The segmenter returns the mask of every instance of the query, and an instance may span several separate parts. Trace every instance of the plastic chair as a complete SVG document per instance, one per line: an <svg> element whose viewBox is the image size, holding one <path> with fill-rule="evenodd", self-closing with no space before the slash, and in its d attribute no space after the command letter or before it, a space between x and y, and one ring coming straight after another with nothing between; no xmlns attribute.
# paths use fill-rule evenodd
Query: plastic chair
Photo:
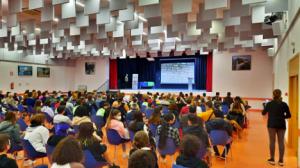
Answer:
<svg viewBox="0 0 300 168"><path fill-rule="evenodd" d="M18 104L17 107L19 112L24 112L25 110L23 105L22 104Z"/></svg>
<svg viewBox="0 0 300 168"><path fill-rule="evenodd" d="M174 159L173 158L173 157L176 152L177 147L176 146L174 140L171 138L167 138L167 140L166 145L164 149L159 149L158 145L159 141L159 138L155 138L157 139L156 143L157 141L157 146L158 152L159 152L161 157L164 158L165 158L166 155L170 155L172 158L172 163Z"/></svg>
<svg viewBox="0 0 300 168"><path fill-rule="evenodd" d="M19 125L21 131L25 131L26 130L28 126L22 118L19 118L17 121L18 126Z"/></svg>
<svg viewBox="0 0 300 168"><path fill-rule="evenodd" d="M178 128L179 130L180 126L180 122L177 118L175 122L172 126L173 127Z"/></svg>
<svg viewBox="0 0 300 168"><path fill-rule="evenodd" d="M97 125L98 130L102 130L100 129L105 125L103 117L99 116L95 116L97 115L95 114L91 116L91 120L94 124L95 122L96 127Z"/></svg>
<svg viewBox="0 0 300 168"><path fill-rule="evenodd" d="M224 146L225 154L226 154L225 157L225 165L226 167L227 159L227 150L226 145L232 143L232 139L228 134L226 131L222 130L212 130L211 132L210 130L209 136L211 140L211 142L213 146L219 146L217 145ZM231 151L231 158L232 156L232 149Z"/></svg>
<svg viewBox="0 0 300 168"><path fill-rule="evenodd" d="M200 105L202 112L205 112L206 110L206 109L205 105L201 104L203 105Z"/></svg>
<svg viewBox="0 0 300 168"><path fill-rule="evenodd" d="M189 168L187 167L181 166L181 165L174 164L173 163L172 168Z"/></svg>
<svg viewBox="0 0 300 168"><path fill-rule="evenodd" d="M46 151L49 162L52 163L52 154L55 148L55 146L46 145Z"/></svg>
<svg viewBox="0 0 300 168"><path fill-rule="evenodd" d="M85 158L84 162L84 166L87 168L97 168L102 167L108 164L106 163L108 162L101 162L97 161L89 150L85 150L83 151L84 153Z"/></svg>
<svg viewBox="0 0 300 168"><path fill-rule="evenodd" d="M28 105L27 108L27 112L31 114L35 113L34 108L33 110L33 106Z"/></svg>
<svg viewBox="0 0 300 168"><path fill-rule="evenodd" d="M48 168L48 165L39 165L35 167L33 168Z"/></svg>
<svg viewBox="0 0 300 168"><path fill-rule="evenodd" d="M153 136L155 137L156 135L156 131L158 126L153 124L149 124L149 129Z"/></svg>
<svg viewBox="0 0 300 168"><path fill-rule="evenodd" d="M129 135L131 142L133 142L135 133L134 131L129 130Z"/></svg>
<svg viewBox="0 0 300 168"><path fill-rule="evenodd" d="M169 113L169 110L167 106L163 106L162 109L162 113L165 114Z"/></svg>
<svg viewBox="0 0 300 168"><path fill-rule="evenodd" d="M148 118L148 120L154 111L153 109L149 108L148 107L145 111L146 118Z"/></svg>
<svg viewBox="0 0 300 168"><path fill-rule="evenodd" d="M116 147L124 142L124 141L121 136L120 136L116 130L112 129L109 129L106 131L107 137L108 142L112 145L114 145L115 149L114 154L114 162L116 159L116 155L117 149Z"/></svg>
<svg viewBox="0 0 300 168"><path fill-rule="evenodd" d="M222 111L224 115L227 115L229 111L229 109L228 105L224 104L222 104L221 107Z"/></svg>
<svg viewBox="0 0 300 168"><path fill-rule="evenodd" d="M28 159L33 160L40 158L43 158L47 156L47 154L45 153L37 152L28 140L22 139L21 140L24 151L25 152ZM32 162L32 164L35 164L33 162ZM33 166L35 165L33 165L31 165ZM42 161L43 163L43 160Z"/></svg>
<svg viewBox="0 0 300 168"><path fill-rule="evenodd" d="M69 118L71 121L73 119L73 115L69 108L65 108L65 112L66 114Z"/></svg>

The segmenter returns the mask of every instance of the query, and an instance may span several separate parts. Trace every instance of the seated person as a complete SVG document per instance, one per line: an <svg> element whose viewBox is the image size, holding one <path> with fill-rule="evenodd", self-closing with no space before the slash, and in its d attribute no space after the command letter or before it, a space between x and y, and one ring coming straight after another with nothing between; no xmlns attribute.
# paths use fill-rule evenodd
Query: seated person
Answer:
<svg viewBox="0 0 300 168"><path fill-rule="evenodd" d="M77 138L81 145L83 150L89 150L97 161L102 162L106 162L104 155L107 149L106 145L100 143L100 141L93 136L94 128L93 129L93 124L90 122L84 122L86 123L81 123L79 126L79 133Z"/></svg>
<svg viewBox="0 0 300 168"><path fill-rule="evenodd" d="M244 122L244 117L243 110L240 103L238 102L234 102L232 108L229 112L227 116L226 117L227 119L231 121L235 121L238 125L237 124L238 128L236 129L242 129Z"/></svg>
<svg viewBox="0 0 300 168"><path fill-rule="evenodd" d="M176 146L179 146L180 140L179 136L179 132L178 129L171 126L172 125L174 124L176 119L174 114L170 113L163 115L163 120L162 124L158 126L156 135L158 139L158 148L160 149L164 149L167 142L167 138L169 138L173 139Z"/></svg>
<svg viewBox="0 0 300 168"><path fill-rule="evenodd" d="M51 101L50 100L46 100L45 104L44 105L41 109L41 112L45 113L52 118L54 117L54 112L52 108L50 107Z"/></svg>
<svg viewBox="0 0 300 168"><path fill-rule="evenodd" d="M14 150L20 150L22 149L21 140L20 135L21 137L19 125L15 122L17 122L17 118L15 113L13 112L6 112L5 115L5 119L0 124L0 132L1 134L5 134L9 135L11 144L11 146L13 149Z"/></svg>
<svg viewBox="0 0 300 168"><path fill-rule="evenodd" d="M137 112L139 112L138 107L138 105L137 104L133 104L130 106L130 110L127 112L126 117L126 121L128 122L129 120L129 122L134 120L134 114Z"/></svg>
<svg viewBox="0 0 300 168"><path fill-rule="evenodd" d="M162 108L160 107L156 107L150 117L148 121L149 124L152 124L157 126L161 124L162 118Z"/></svg>
<svg viewBox="0 0 300 168"><path fill-rule="evenodd" d="M108 102L104 102L103 105L103 107L99 108L97 112L96 111L96 116L100 116L103 117L104 122L106 122L107 119L109 115L110 111L110 104Z"/></svg>
<svg viewBox="0 0 300 168"><path fill-rule="evenodd" d="M180 124L182 128L183 128L187 127L188 121L188 115L191 115L189 114L197 116L195 115L197 115L196 112L196 106L191 106L193 105L189 106L189 112L186 114L182 116L181 116L180 120Z"/></svg>
<svg viewBox="0 0 300 168"><path fill-rule="evenodd" d="M110 112L110 116L108 118L106 125L106 129L113 129L117 131L121 138L122 137L124 139L129 139L129 133L128 131L124 126L123 122L121 122L121 113L118 109L114 109Z"/></svg>
<svg viewBox="0 0 300 168"><path fill-rule="evenodd" d="M135 132L143 130L148 133L148 129L145 123L144 122L144 118L145 118L143 114L144 113L139 112L135 112L133 117L133 121L129 123L129 127L128 128L129 130L134 132L135 134Z"/></svg>
<svg viewBox="0 0 300 168"><path fill-rule="evenodd" d="M156 164L155 168L158 168L157 160L158 160L156 155L155 148L155 144L153 144L151 145L150 141L152 141L152 138L148 136L146 132L142 131L139 131L135 134L134 138L132 148L129 153L129 157L130 156L136 151L140 149L148 152L155 157Z"/></svg>
<svg viewBox="0 0 300 168"><path fill-rule="evenodd" d="M224 120L223 116L218 116L217 114L216 118L212 119L207 122L206 123L206 128L208 133L209 133L213 130L223 130L227 132L229 136L232 136L232 132L233 128L231 124L226 120ZM229 144L226 144L227 153L225 155L225 148L221 156L221 158L223 158L224 159L228 153L231 145L231 143L227 143ZM220 156L220 154L218 150L217 146L213 146L214 151L216 156Z"/></svg>
<svg viewBox="0 0 300 168"><path fill-rule="evenodd" d="M182 108L180 112L180 116L184 115L189 113L189 106L190 106L192 101L190 100L192 99L187 99L186 103L188 103L183 107Z"/></svg>
<svg viewBox="0 0 300 168"><path fill-rule="evenodd" d="M128 168L143 168L141 167L150 168L155 168L156 162L155 157L150 153L148 151L139 149L140 150L135 151L129 158L128 163Z"/></svg>
<svg viewBox="0 0 300 168"><path fill-rule="evenodd" d="M212 101L208 101L207 103L206 101L206 111L198 114L198 117L202 118L202 120L206 122L207 121L211 119L215 118L214 113L213 105Z"/></svg>
<svg viewBox="0 0 300 168"><path fill-rule="evenodd" d="M7 153L10 148L9 136L6 134L0 134L0 168L18 168L18 166L15 160L13 159L11 159L7 157Z"/></svg>
<svg viewBox="0 0 300 168"><path fill-rule="evenodd" d="M72 121L72 123L73 127L74 125L78 126L82 123L86 122L90 122L92 123L90 118L89 113L86 107L84 106L78 106L75 111L74 117ZM93 122L94 131L95 129L93 136L94 134L94 137L98 139L100 141L102 140L100 136L98 134L96 130L97 130L97 128L95 124Z"/></svg>
<svg viewBox="0 0 300 168"><path fill-rule="evenodd" d="M199 138L205 147L208 148L210 147L209 139L208 135L203 126L203 123L201 119L196 116L192 114L189 114L187 117L187 127L183 128L183 135L193 135Z"/></svg>
<svg viewBox="0 0 300 168"><path fill-rule="evenodd" d="M55 127L55 133L49 137L48 142L47 140L47 145L51 146L55 146L63 139L67 136L68 136L68 130L70 127L69 125L65 123L60 123L62 124L57 124Z"/></svg>
<svg viewBox="0 0 300 168"><path fill-rule="evenodd" d="M60 141L54 150L52 156L52 164L51 168L84 168L84 165L83 167L82 163L84 159L84 155L83 150L82 150L80 145L77 140L71 137L67 137Z"/></svg>
<svg viewBox="0 0 300 168"><path fill-rule="evenodd" d="M40 113L32 116L30 122L30 126L26 129L24 139L29 141L30 143L37 152L46 153L46 148L45 146L48 140L49 136L49 130L44 126L43 126L45 123L45 115L41 113Z"/></svg>
<svg viewBox="0 0 300 168"><path fill-rule="evenodd" d="M192 168L208 168L208 166L205 162L198 158L197 159L197 154L200 149L202 144L201 143L197 137L193 135L185 135L182 140L181 142L180 149L180 153L178 157L176 159L176 164L182 166Z"/></svg>
<svg viewBox="0 0 300 168"><path fill-rule="evenodd" d="M72 125L72 120L71 122L70 118L65 115L65 106L60 105L57 109L57 113L59 113L55 115L53 119L53 123L56 124L62 123L66 123L70 125Z"/></svg>

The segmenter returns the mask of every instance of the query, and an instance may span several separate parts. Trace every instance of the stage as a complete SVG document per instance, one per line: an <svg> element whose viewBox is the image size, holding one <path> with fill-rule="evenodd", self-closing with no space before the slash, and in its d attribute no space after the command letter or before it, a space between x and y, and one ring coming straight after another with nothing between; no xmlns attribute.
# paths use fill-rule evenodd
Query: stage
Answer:
<svg viewBox="0 0 300 168"><path fill-rule="evenodd" d="M207 96L213 96L212 93L213 92L206 92L206 90L196 90L180 89L139 89L135 90L131 89L121 89L117 90L109 90L112 91L119 91L126 94L134 94L139 92L140 93L144 94L148 92L153 93L159 92L160 93L169 93L178 95L181 91L182 92L185 94L187 93L188 95L191 91L194 95L202 95L202 93L207 93Z"/></svg>

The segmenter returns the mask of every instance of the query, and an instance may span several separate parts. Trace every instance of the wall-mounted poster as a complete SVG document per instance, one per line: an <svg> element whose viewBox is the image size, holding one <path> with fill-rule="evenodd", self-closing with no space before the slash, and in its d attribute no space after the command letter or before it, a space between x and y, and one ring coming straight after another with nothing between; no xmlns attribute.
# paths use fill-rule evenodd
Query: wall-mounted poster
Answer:
<svg viewBox="0 0 300 168"><path fill-rule="evenodd" d="M45 77L49 78L50 76L50 68L46 67L37 67L37 77Z"/></svg>
<svg viewBox="0 0 300 168"><path fill-rule="evenodd" d="M239 55L237 56L232 56L232 70L236 71L245 70L251 70L251 55Z"/></svg>
<svg viewBox="0 0 300 168"><path fill-rule="evenodd" d="M95 73L95 62L86 62L85 65L85 73L88 75L94 75Z"/></svg>
<svg viewBox="0 0 300 168"><path fill-rule="evenodd" d="M32 76L32 66L19 65L18 68L18 76Z"/></svg>

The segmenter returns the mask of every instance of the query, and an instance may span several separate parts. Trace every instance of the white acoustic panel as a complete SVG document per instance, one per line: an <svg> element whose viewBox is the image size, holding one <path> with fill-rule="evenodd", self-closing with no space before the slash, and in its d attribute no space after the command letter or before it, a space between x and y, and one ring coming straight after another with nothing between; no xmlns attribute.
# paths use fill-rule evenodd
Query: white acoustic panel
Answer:
<svg viewBox="0 0 300 168"><path fill-rule="evenodd" d="M7 26L9 28L16 26L17 26L18 21L17 20L17 14L13 14L9 15L5 18L4 16L2 20L6 20Z"/></svg>
<svg viewBox="0 0 300 168"><path fill-rule="evenodd" d="M242 5L241 0L232 0L234 1L230 1L230 13L231 17L235 17L248 16L250 15L250 9L249 5Z"/></svg>
<svg viewBox="0 0 300 168"><path fill-rule="evenodd" d="M224 25L222 21L218 20L213 20L212 23L212 27L210 29L210 34L213 34L224 33L225 31Z"/></svg>
<svg viewBox="0 0 300 168"><path fill-rule="evenodd" d="M124 35L124 24L122 23L118 23L116 26L116 31L113 31L113 37L123 37Z"/></svg>
<svg viewBox="0 0 300 168"><path fill-rule="evenodd" d="M29 10L40 8L44 7L44 0L29 0Z"/></svg>
<svg viewBox="0 0 300 168"><path fill-rule="evenodd" d="M263 6L256 6L252 7L252 23L263 23L264 21L265 15L266 17L265 10L265 6L261 5Z"/></svg>
<svg viewBox="0 0 300 168"><path fill-rule="evenodd" d="M173 8L172 7L173 11L173 12L171 13L176 14L188 13L192 11L193 0L173 0L173 6L172 4Z"/></svg>
<svg viewBox="0 0 300 168"><path fill-rule="evenodd" d="M144 6L148 5L159 4L159 1L161 0L139 0L139 6Z"/></svg>
<svg viewBox="0 0 300 168"><path fill-rule="evenodd" d="M113 11L125 9L127 8L127 2L128 4L127 0L110 0L109 5L111 11Z"/></svg>
<svg viewBox="0 0 300 168"><path fill-rule="evenodd" d="M161 16L161 8L160 4L156 4L158 5L153 5L145 6L144 9L144 17L147 18L157 17Z"/></svg>
<svg viewBox="0 0 300 168"><path fill-rule="evenodd" d="M45 8L44 6L41 10L41 22L52 21L54 18L54 6L50 4L45 4Z"/></svg>
<svg viewBox="0 0 300 168"><path fill-rule="evenodd" d="M52 0L52 5L56 5L60 4L67 3L70 1L68 0Z"/></svg>
<svg viewBox="0 0 300 168"><path fill-rule="evenodd" d="M79 35L80 35L80 28L78 27L74 24L70 24L70 36Z"/></svg>
<svg viewBox="0 0 300 168"><path fill-rule="evenodd" d="M20 25L19 22L16 26L11 28L11 36L15 36L20 34Z"/></svg>
<svg viewBox="0 0 300 168"><path fill-rule="evenodd" d="M106 24L105 25L105 32L116 31L116 18L115 17L111 17L110 19L110 23Z"/></svg>
<svg viewBox="0 0 300 168"><path fill-rule="evenodd" d="M143 22L140 22L138 28L136 29L132 29L131 32L131 36L133 36L142 35L143 33Z"/></svg>
<svg viewBox="0 0 300 168"><path fill-rule="evenodd" d="M134 20L134 8L133 4L128 4L127 9L123 10L121 10L119 11L119 15L118 20L121 21L130 21Z"/></svg>
<svg viewBox="0 0 300 168"><path fill-rule="evenodd" d="M267 0L266 5L265 3L266 10L265 8L266 12L267 13L276 12L280 12L287 11L288 9L288 0Z"/></svg>
<svg viewBox="0 0 300 168"><path fill-rule="evenodd" d="M40 44L48 44L49 40L48 42L48 38L44 39L40 39Z"/></svg>
<svg viewBox="0 0 300 168"><path fill-rule="evenodd" d="M9 11L11 14L18 13L22 11L22 0L10 0L9 3Z"/></svg>
<svg viewBox="0 0 300 168"><path fill-rule="evenodd" d="M75 0L69 0L69 2L67 3L65 3L61 5L62 19L70 18L75 17L76 17L76 7Z"/></svg>
<svg viewBox="0 0 300 168"><path fill-rule="evenodd" d="M100 0L85 0L84 13L85 15L98 13L100 8Z"/></svg>
<svg viewBox="0 0 300 168"><path fill-rule="evenodd" d="M239 17L232 17L231 18L230 13L231 12L227 11L225 12L224 13L224 21L223 19L224 23L224 26L227 26L240 25L240 22L241 18Z"/></svg>
<svg viewBox="0 0 300 168"><path fill-rule="evenodd" d="M204 5L205 10L211 9L224 8L228 7L228 0L205 0L204 4L205 6Z"/></svg>
<svg viewBox="0 0 300 168"><path fill-rule="evenodd" d="M2 23L2 28L0 30L0 37L7 37L8 33L7 32L7 25L4 23Z"/></svg>
<svg viewBox="0 0 300 168"><path fill-rule="evenodd" d="M249 4L262 3L268 1L266 0L242 0L242 4L244 5Z"/></svg>
<svg viewBox="0 0 300 168"><path fill-rule="evenodd" d="M192 36L202 35L201 34L201 29L197 29L196 27L196 23L189 23L187 26L187 35Z"/></svg>
<svg viewBox="0 0 300 168"><path fill-rule="evenodd" d="M78 13L76 19L76 26L79 27L85 27L89 26L89 15L85 15L82 11L81 13Z"/></svg>
<svg viewBox="0 0 300 168"><path fill-rule="evenodd" d="M109 9L105 8L104 10L104 8L100 10L100 11L96 16L96 23L99 24L106 24L110 23L110 13Z"/></svg>
<svg viewBox="0 0 300 168"><path fill-rule="evenodd" d="M152 27L151 26L150 31L151 34L162 33L164 32L164 27L162 26L154 26L156 27Z"/></svg>

